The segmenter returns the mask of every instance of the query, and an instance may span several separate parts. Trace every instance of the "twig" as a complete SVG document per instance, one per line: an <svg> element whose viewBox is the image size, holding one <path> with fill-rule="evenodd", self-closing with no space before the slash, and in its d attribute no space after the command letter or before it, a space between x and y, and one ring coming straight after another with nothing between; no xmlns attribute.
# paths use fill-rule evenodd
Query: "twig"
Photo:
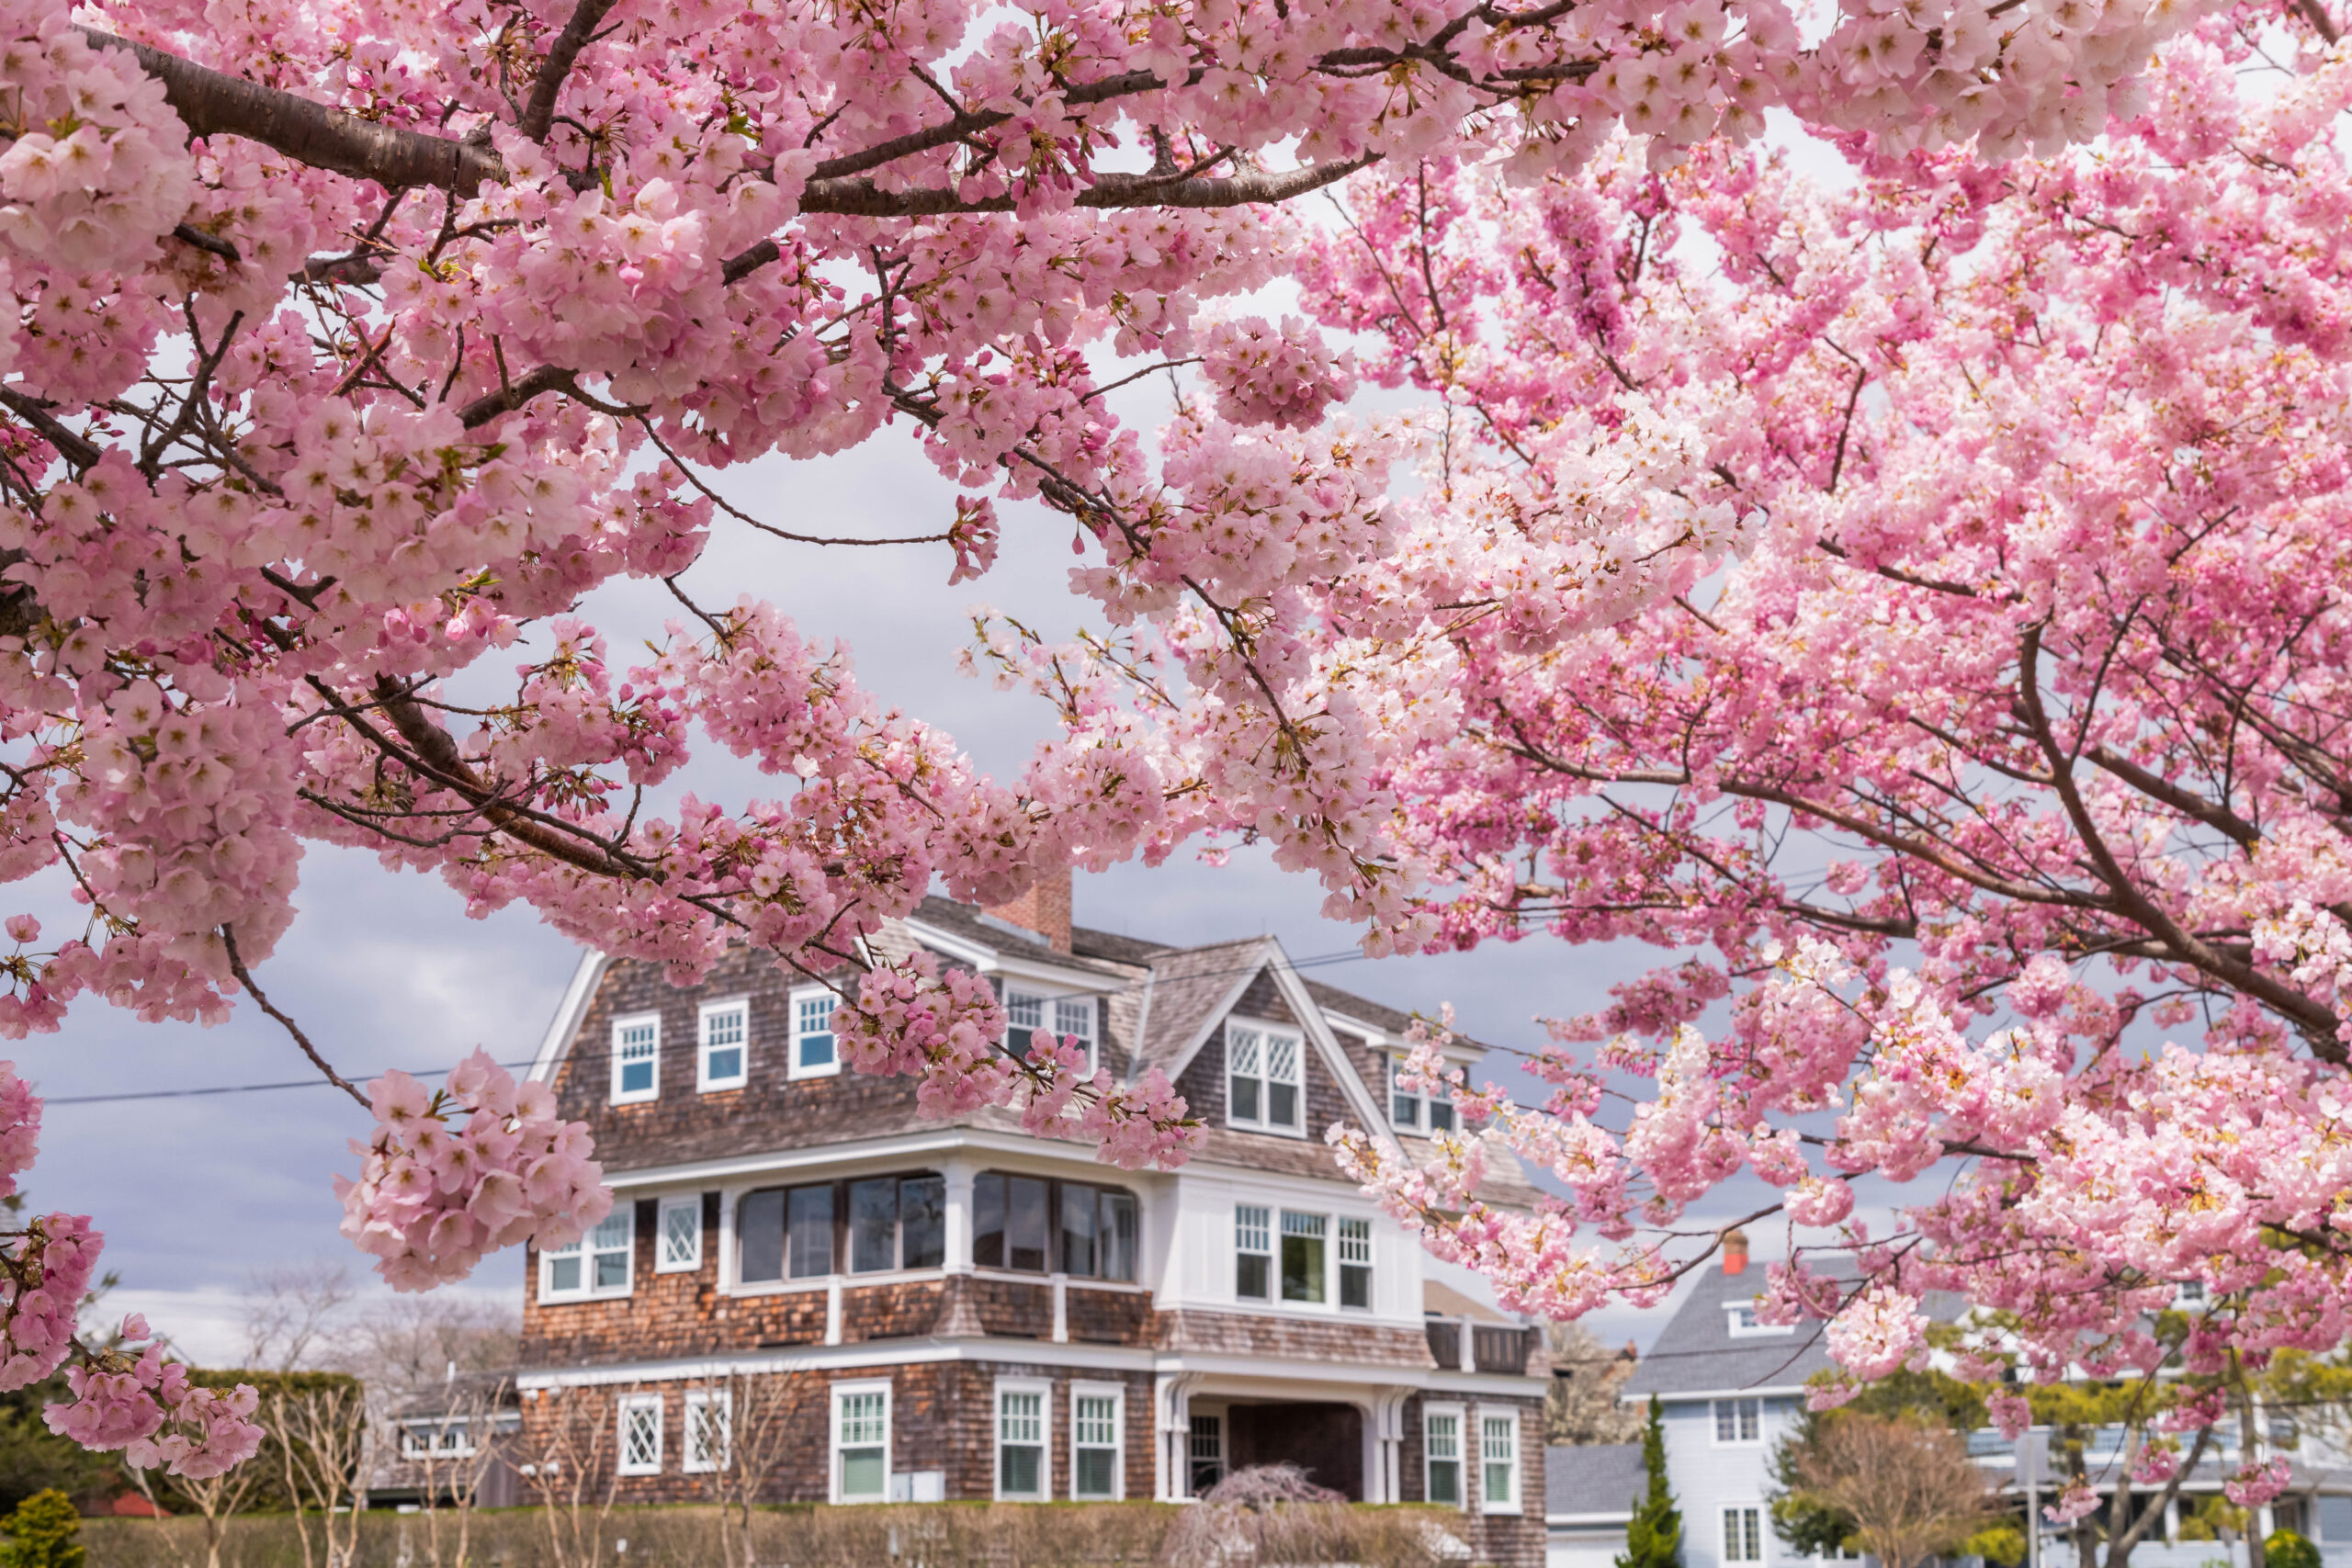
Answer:
<svg viewBox="0 0 2352 1568"><path fill-rule="evenodd" d="M220 928L232 973L263 1010L285 1028L303 1052L329 1081L345 1091L364 1108L373 1109L367 1096L329 1065L292 1018L272 1004L255 982L240 955L232 925L225 923Z"/></svg>

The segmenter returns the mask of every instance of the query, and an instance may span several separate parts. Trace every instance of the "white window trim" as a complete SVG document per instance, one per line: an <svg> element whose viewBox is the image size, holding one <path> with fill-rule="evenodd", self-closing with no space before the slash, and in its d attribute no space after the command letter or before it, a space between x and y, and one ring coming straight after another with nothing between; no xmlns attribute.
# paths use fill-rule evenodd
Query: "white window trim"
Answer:
<svg viewBox="0 0 2352 1568"><path fill-rule="evenodd" d="M1762 1446L1765 1439L1764 1403L1759 1396L1737 1396L1733 1398L1710 1400L1708 1415L1711 1446L1715 1449L1751 1449ZM1753 1403L1757 1410L1756 1437L1743 1438L1736 1435L1738 1427L1737 1406L1743 1403ZM1720 1408L1726 1405L1733 1406L1734 1437L1726 1439L1721 1436Z"/></svg>
<svg viewBox="0 0 2352 1568"><path fill-rule="evenodd" d="M834 1047L831 1062L826 1065L803 1067L800 1059L799 1006L802 1000L820 995L831 995L829 988L821 986L806 986L792 989L787 995L787 1081L794 1081L836 1076L841 1072L842 1051L838 1032L833 1033ZM837 1010L841 1003L837 997L835 1005Z"/></svg>
<svg viewBox="0 0 2352 1568"><path fill-rule="evenodd" d="M1455 1419L1456 1449L1453 1461L1457 1468L1457 1499L1452 1506L1466 1512L1474 1491L1474 1478L1469 1458L1468 1427L1469 1417L1466 1407L1459 1403L1426 1402L1422 1404L1423 1501L1432 1506L1450 1506L1430 1502L1430 1457L1428 1439L1428 1424L1430 1415L1450 1416Z"/></svg>
<svg viewBox="0 0 2352 1568"><path fill-rule="evenodd" d="M682 1472L688 1473L710 1473L726 1469L731 1454L731 1390L690 1390L684 1396L682 1422ZM715 1410L718 1418L717 1452L697 1462L695 1453L695 1412Z"/></svg>
<svg viewBox="0 0 2352 1568"><path fill-rule="evenodd" d="M596 1226L589 1226L572 1248L538 1250L539 1269L537 1283L538 1301L546 1304L628 1298L633 1293L635 1269L635 1201L626 1197L616 1198L613 1213L626 1213L628 1235L623 1249L629 1262L621 1286L598 1289L594 1284L593 1239ZM577 1256L582 1263L582 1284L574 1290L558 1291L552 1284L553 1264L559 1256Z"/></svg>
<svg viewBox="0 0 2352 1568"><path fill-rule="evenodd" d="M625 1477L662 1474L664 1446L663 1398L660 1393L622 1394L616 1402L616 1417L620 1427L616 1453L616 1472ZM628 1460L628 1425L631 1414L642 1410L651 1410L653 1416L654 1454L650 1464L632 1464Z"/></svg>
<svg viewBox="0 0 2352 1568"><path fill-rule="evenodd" d="M1476 1410L1478 1457L1476 1473L1476 1494L1479 1512L1484 1515L1518 1516L1523 1511L1523 1486L1525 1424L1522 1411L1517 1406L1479 1405ZM1487 1420L1508 1418L1513 1428L1512 1452L1509 1471L1510 1496L1505 1505L1487 1501L1486 1485L1487 1462L1485 1427Z"/></svg>
<svg viewBox="0 0 2352 1568"><path fill-rule="evenodd" d="M749 998L737 998L725 1001L702 1003L697 1012L697 1092L706 1093L745 1087L748 1082L751 1050L750 1005ZM711 1020L729 1014L741 1015L742 1027L738 1073L726 1078L714 1077L710 1072L711 1043Z"/></svg>
<svg viewBox="0 0 2352 1568"><path fill-rule="evenodd" d="M1770 1533L1762 1503L1747 1501L1721 1502L1717 1506L1719 1539L1718 1562L1724 1563L1751 1563L1760 1565L1768 1562ZM1729 1539L1730 1515L1752 1511L1757 1517L1757 1557L1736 1557L1732 1556L1733 1542Z"/></svg>
<svg viewBox="0 0 2352 1568"><path fill-rule="evenodd" d="M650 1102L659 1099L661 1084L662 1025L659 1013L640 1013L615 1019L611 1030L610 1056L610 1103L617 1105ZM621 1087L622 1067L621 1043L624 1031L648 1023L653 1028L653 1043L651 1087L643 1092L624 1093Z"/></svg>
<svg viewBox="0 0 2352 1568"><path fill-rule="evenodd" d="M894 1460L894 1401L892 1384L888 1380L861 1380L833 1382L830 1390L831 1421L829 1447L829 1502L835 1505L888 1501ZM848 1499L842 1493L842 1404L848 1396L878 1393L883 1397L884 1486L878 1495Z"/></svg>
<svg viewBox="0 0 2352 1568"><path fill-rule="evenodd" d="M1229 1127L1303 1139L1306 1137L1306 1062L1311 1044L1303 1032L1292 1026L1265 1021L1236 1014L1227 1018L1223 1027L1226 1121ZM1238 1026L1261 1035L1261 1054L1266 1041L1278 1036L1293 1041L1296 1046L1297 1077L1292 1086L1296 1088L1299 1120L1295 1126L1262 1119L1246 1121L1235 1115L1231 1102L1232 1066L1232 1031ZM1271 1095L1268 1086L1276 1081L1264 1072L1262 1054L1260 1072L1256 1076L1261 1087L1261 1111L1270 1110Z"/></svg>
<svg viewBox="0 0 2352 1568"><path fill-rule="evenodd" d="M1052 1429L1053 1403L1050 1380L1017 1377L996 1378L991 1395L991 1495L999 1502L1051 1502L1055 1495L1050 1461L1055 1447ZM1039 1491L1034 1495L1006 1495L1002 1489L1002 1398L1006 1393L1039 1394Z"/></svg>
<svg viewBox="0 0 2352 1568"><path fill-rule="evenodd" d="M1069 1472L1072 1501L1125 1501L1126 1408L1125 1385L1116 1383L1073 1382L1069 1388L1070 1407ZM1076 1491L1079 1473L1078 1411L1077 1401L1080 1398L1108 1398L1113 1401L1113 1451L1112 1489L1108 1496L1080 1498ZM1189 1466L1189 1429L1187 1437L1187 1462Z"/></svg>
<svg viewBox="0 0 2352 1568"><path fill-rule="evenodd" d="M663 1198L658 1206L654 1252L654 1269L657 1274L698 1272L702 1263L703 1239L703 1202L700 1193ZM695 1240L693 1257L681 1262L671 1259L669 1245L671 1213L683 1210L691 1212Z"/></svg>
<svg viewBox="0 0 2352 1568"><path fill-rule="evenodd" d="M1736 1338L1775 1337L1793 1335L1797 1325L1770 1325L1753 1320L1757 1308L1751 1303L1734 1303L1726 1307L1727 1329L1729 1336ZM1744 1313L1749 1321L1742 1321Z"/></svg>

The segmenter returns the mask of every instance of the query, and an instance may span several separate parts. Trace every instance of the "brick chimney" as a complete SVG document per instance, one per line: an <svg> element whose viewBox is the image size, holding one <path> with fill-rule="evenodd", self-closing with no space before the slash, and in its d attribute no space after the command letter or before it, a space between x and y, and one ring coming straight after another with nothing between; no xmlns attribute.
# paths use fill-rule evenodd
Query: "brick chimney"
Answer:
<svg viewBox="0 0 2352 1568"><path fill-rule="evenodd" d="M1057 952L1067 953L1072 951L1072 873L1066 863L1055 870L1042 874L1029 890L1008 903L986 906L985 913L1038 934Z"/></svg>
<svg viewBox="0 0 2352 1568"><path fill-rule="evenodd" d="M1723 1234L1721 1242L1723 1256L1722 1269L1724 1276L1736 1276L1743 1273L1748 1261L1748 1242L1743 1231L1736 1227Z"/></svg>

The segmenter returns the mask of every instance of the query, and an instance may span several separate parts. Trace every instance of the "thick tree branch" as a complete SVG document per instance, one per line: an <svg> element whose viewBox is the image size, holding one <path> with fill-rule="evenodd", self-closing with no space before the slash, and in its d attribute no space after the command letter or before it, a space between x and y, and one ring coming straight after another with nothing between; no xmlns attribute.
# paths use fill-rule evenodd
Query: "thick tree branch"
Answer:
<svg viewBox="0 0 2352 1568"><path fill-rule="evenodd" d="M392 187L406 186L429 186L467 194L503 173L503 164L490 148L379 124L282 90L226 74L155 48L89 28L78 29L95 46L131 51L164 88L166 99L194 136L233 135L262 143L305 164Z"/></svg>
<svg viewBox="0 0 2352 1568"><path fill-rule="evenodd" d="M560 91L578 57L616 0L580 0L569 22L551 43L519 121L518 130L534 142L546 141Z"/></svg>

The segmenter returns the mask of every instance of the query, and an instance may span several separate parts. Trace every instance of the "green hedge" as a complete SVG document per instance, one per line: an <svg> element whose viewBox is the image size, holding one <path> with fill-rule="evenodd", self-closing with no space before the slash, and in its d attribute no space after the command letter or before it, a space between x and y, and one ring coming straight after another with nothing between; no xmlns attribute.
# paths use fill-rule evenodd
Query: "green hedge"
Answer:
<svg viewBox="0 0 2352 1568"><path fill-rule="evenodd" d="M1162 1504L1013 1505L976 1503L828 1507L807 1506L759 1509L753 1518L752 1558L764 1568L1192 1568L1162 1553L1182 1507ZM558 1559L545 1516L538 1508L476 1510L464 1565L456 1559L457 1516L373 1512L362 1519L355 1568L729 1568L742 1563L741 1540L731 1526L723 1539L717 1508L699 1506L616 1508L603 1524L597 1562ZM1459 1515L1410 1507L1288 1505L1253 1531L1262 1562L1298 1565L1352 1563L1366 1568L1465 1568L1467 1557L1446 1526L1460 1529ZM90 1568L205 1568L203 1520L180 1517L167 1521L94 1517L83 1526ZM220 1568L305 1568L294 1518L280 1515L235 1518L226 1525ZM1254 1553L1227 1547L1221 1568L1250 1568Z"/></svg>

